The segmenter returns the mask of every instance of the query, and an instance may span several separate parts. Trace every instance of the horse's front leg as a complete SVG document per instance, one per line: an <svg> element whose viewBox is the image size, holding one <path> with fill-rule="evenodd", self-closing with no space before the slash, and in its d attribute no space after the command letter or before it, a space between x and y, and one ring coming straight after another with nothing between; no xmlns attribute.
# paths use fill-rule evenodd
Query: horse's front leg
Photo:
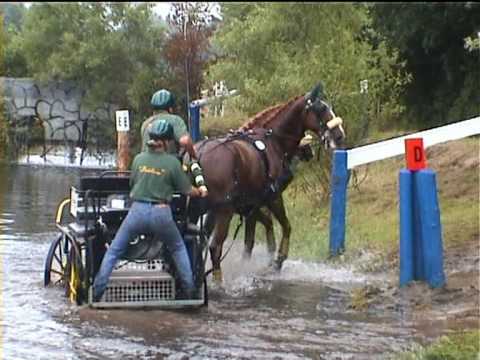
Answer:
<svg viewBox="0 0 480 360"><path fill-rule="evenodd" d="M275 217L279 222L281 226L282 230L282 237L278 254L277 258L274 263L275 270L280 271L284 261L287 259L289 250L289 242L291 231L291 226L289 221L287 217L282 196L280 196L268 205L269 208L272 212Z"/></svg>
<svg viewBox="0 0 480 360"><path fill-rule="evenodd" d="M212 274L214 282L218 284L222 284L223 278L220 261L221 263L222 250L224 241L227 236L230 223L233 216L233 211L229 209L224 209L215 212L215 223L213 231L211 238L210 247L209 247L212 264L213 273Z"/></svg>

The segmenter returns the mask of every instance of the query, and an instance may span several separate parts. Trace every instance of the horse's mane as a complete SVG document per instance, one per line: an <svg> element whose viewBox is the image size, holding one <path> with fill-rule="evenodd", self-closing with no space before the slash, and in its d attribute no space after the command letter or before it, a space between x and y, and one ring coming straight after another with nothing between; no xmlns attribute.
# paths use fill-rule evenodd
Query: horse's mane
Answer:
<svg viewBox="0 0 480 360"><path fill-rule="evenodd" d="M270 107L258 113L252 117L247 120L239 129L242 130L248 130L257 127L264 127L272 121L277 118L280 113L281 113L297 100L303 95L294 97L285 103L278 104Z"/></svg>

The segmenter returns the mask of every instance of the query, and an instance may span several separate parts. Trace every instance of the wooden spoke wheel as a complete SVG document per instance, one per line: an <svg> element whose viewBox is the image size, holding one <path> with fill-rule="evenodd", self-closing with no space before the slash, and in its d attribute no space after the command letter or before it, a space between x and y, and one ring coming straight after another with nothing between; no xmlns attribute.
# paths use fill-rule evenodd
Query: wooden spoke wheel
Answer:
<svg viewBox="0 0 480 360"><path fill-rule="evenodd" d="M71 241L64 233L60 233L57 237L52 243L50 247L46 258L44 274L44 286L54 285L55 286L65 286L65 270L67 263L68 259L68 255L70 251L71 247Z"/></svg>
<svg viewBox="0 0 480 360"><path fill-rule="evenodd" d="M66 234L62 233L52 242L46 258L44 274L44 286L62 286L65 290L65 295L78 304L83 301L84 295L82 289L84 278L84 268L80 248L74 239Z"/></svg>

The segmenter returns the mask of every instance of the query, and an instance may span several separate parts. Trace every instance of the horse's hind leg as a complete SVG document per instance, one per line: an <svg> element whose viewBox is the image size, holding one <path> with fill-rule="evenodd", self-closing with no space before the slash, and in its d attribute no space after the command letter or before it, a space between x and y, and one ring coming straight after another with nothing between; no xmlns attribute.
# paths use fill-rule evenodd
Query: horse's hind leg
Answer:
<svg viewBox="0 0 480 360"><path fill-rule="evenodd" d="M260 222L261 221L265 228L266 234L267 248L269 255L273 258L275 254L276 248L274 233L273 221L272 216L270 212L261 212L261 216L259 218Z"/></svg>
<svg viewBox="0 0 480 360"><path fill-rule="evenodd" d="M255 233L258 211L255 211L245 218L245 231L244 246L243 259L250 259L252 254L253 248L255 241Z"/></svg>
<svg viewBox="0 0 480 360"><path fill-rule="evenodd" d="M274 233L273 221L272 217L271 212L265 208L259 211L258 220L262 223L265 228L266 233L267 249L270 259L274 260L273 259L275 254L276 248Z"/></svg>
<svg viewBox="0 0 480 360"><path fill-rule="evenodd" d="M275 270L280 271L284 261L287 259L289 250L289 242L291 231L291 226L286 214L282 196L279 197L269 204L269 208L272 212L275 217L279 222L282 228L282 237L278 254L277 258L274 263Z"/></svg>
<svg viewBox="0 0 480 360"><path fill-rule="evenodd" d="M211 238L210 249L210 253L212 264L213 273L212 274L214 282L219 283L223 282L223 278L220 264L221 260L223 243L228 234L229 225L233 216L233 210L228 209L224 211L215 211L215 224Z"/></svg>

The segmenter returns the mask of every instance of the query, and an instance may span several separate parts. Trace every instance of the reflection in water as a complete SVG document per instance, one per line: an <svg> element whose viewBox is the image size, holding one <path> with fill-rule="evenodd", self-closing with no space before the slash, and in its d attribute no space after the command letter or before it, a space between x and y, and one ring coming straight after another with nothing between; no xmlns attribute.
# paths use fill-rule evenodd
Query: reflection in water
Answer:
<svg viewBox="0 0 480 360"><path fill-rule="evenodd" d="M398 314L359 314L348 310L348 295L339 284L365 281L365 277L345 269L336 269L320 264L308 264L298 261L287 261L281 275L270 275L262 272L268 258L261 245L255 249L254 260L247 265L241 262L241 243L235 244L224 265L227 289L211 291L209 308L182 311L142 310L96 310L70 305L63 296L61 289L42 287L44 263L48 248L56 233L53 223L57 204L68 194L69 188L80 174L86 173L79 170L1 165L0 170L0 259L3 263L1 292L4 312L0 318L3 335L3 356L8 359L275 359L382 359L387 352L402 350L415 333L407 322L401 321Z"/></svg>
<svg viewBox="0 0 480 360"><path fill-rule="evenodd" d="M0 187L2 190L0 207L0 211L2 215L2 221L9 221L13 220L15 224L10 227L16 233L35 233L43 231L54 231L54 219L57 204L64 198L68 196L70 187L76 180L80 174L86 174L95 172L77 169L70 169L55 167L40 167L18 166L0 164Z"/></svg>

